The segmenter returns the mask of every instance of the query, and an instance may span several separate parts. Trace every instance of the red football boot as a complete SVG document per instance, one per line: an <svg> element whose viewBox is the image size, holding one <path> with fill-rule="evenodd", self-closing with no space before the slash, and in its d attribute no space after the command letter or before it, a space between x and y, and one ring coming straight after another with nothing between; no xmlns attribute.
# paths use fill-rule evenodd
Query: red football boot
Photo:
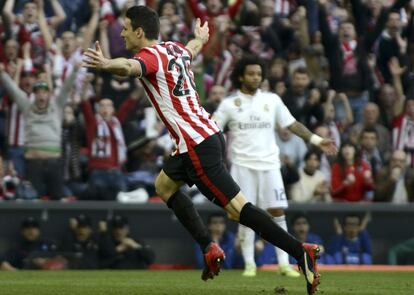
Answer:
<svg viewBox="0 0 414 295"><path fill-rule="evenodd" d="M307 284L307 291L309 295L313 294L317 291L317 287L320 282L320 275L317 269L317 260L319 256L320 249L318 245L314 244L303 243L302 245L304 250L304 255L302 259L298 263L299 268L305 276Z"/></svg>
<svg viewBox="0 0 414 295"><path fill-rule="evenodd" d="M206 252L204 254L205 267L204 268L201 276L202 280L207 281L208 279L212 279L219 274L222 264L225 258L225 256L224 252L217 243L210 243L208 247Z"/></svg>

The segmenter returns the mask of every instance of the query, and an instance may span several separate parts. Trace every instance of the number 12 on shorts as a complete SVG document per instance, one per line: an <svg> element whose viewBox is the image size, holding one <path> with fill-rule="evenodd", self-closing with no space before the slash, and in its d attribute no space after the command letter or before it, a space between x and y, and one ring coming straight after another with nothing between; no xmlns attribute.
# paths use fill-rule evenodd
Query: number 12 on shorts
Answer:
<svg viewBox="0 0 414 295"><path fill-rule="evenodd" d="M286 200L286 194L284 188L279 188L281 189L274 189L275 196L277 201L282 201Z"/></svg>

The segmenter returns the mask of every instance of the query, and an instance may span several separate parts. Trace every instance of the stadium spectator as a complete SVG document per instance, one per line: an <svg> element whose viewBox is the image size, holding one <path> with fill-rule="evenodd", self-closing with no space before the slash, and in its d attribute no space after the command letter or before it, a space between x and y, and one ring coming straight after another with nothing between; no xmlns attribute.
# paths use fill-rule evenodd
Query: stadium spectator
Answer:
<svg viewBox="0 0 414 295"><path fill-rule="evenodd" d="M150 196L156 195L154 184L156 177L159 173L163 164L165 155L168 154L162 145L161 147L155 139L145 139L135 146L131 146L129 150L127 167L129 172L127 177L129 188L137 189L143 187L147 191Z"/></svg>
<svg viewBox="0 0 414 295"><path fill-rule="evenodd" d="M360 151L354 144L346 140L340 147L337 160L332 166L331 189L332 196L334 200L339 201L357 202L365 200L369 201L368 197L366 197L366 193L372 191L374 185L372 177L372 172L368 163L361 159Z"/></svg>
<svg viewBox="0 0 414 295"><path fill-rule="evenodd" d="M397 150L392 153L389 164L379 171L376 180L375 201L382 202L400 203L405 204L409 202L414 202L414 169L406 164L406 160L407 156L405 152L400 150Z"/></svg>
<svg viewBox="0 0 414 295"><path fill-rule="evenodd" d="M328 263L329 259L326 259L325 254L325 249L323 240L320 236L310 231L310 226L308 217L303 213L298 213L292 218L291 223L292 234L299 240L302 242L318 244L320 248L320 252L321 256L320 259L320 263ZM297 261L292 257L290 257L290 263L294 264Z"/></svg>
<svg viewBox="0 0 414 295"><path fill-rule="evenodd" d="M305 154L304 159L305 165L299 169L299 181L293 184L291 188L290 195L290 199L294 202L302 203L321 202L331 202L331 198L329 190L329 180L327 180L323 174L319 169L321 156L320 152L316 150L310 150Z"/></svg>
<svg viewBox="0 0 414 295"><path fill-rule="evenodd" d="M35 218L31 217L28 217L22 221L19 242L11 248L5 256L3 261L1 263L1 269L5 270L28 269L47 269L50 262L53 256L53 253L56 252L57 248L56 244L51 241L46 240L41 237L40 223ZM66 263L62 259L62 264Z"/></svg>
<svg viewBox="0 0 414 295"><path fill-rule="evenodd" d="M365 106L363 110L363 117L362 122L357 123L350 128L349 135L349 140L358 145L361 138L361 132L366 128L374 128L378 135L378 148L382 159L388 159L391 148L391 142L390 133L388 129L379 123L379 118L380 114L378 105L369 101Z"/></svg>
<svg viewBox="0 0 414 295"><path fill-rule="evenodd" d="M324 114L323 119L323 126L326 126L328 129L328 133L330 138L334 139L336 146L340 147L341 143L341 135L344 130L353 122L353 118L352 111L349 105L349 101L344 93L336 94L335 90L329 90L327 95L327 99L325 103L323 103ZM337 107L334 106L339 106L345 109L345 117L337 120L336 113Z"/></svg>
<svg viewBox="0 0 414 295"><path fill-rule="evenodd" d="M303 162L304 156L307 150L305 142L299 137L291 132L288 128L283 128L277 125L276 132L276 141L278 146L280 150L280 157L283 163L285 162L289 163L295 167L299 167L303 166Z"/></svg>
<svg viewBox="0 0 414 295"><path fill-rule="evenodd" d="M80 106L84 115L86 124L87 141L89 156L89 166L90 174L87 191L85 193L85 198L96 200L115 200L118 192L127 190L127 186L125 177L122 172L122 167L126 161L127 151L121 124L125 121L129 111L134 108L137 102L137 97L130 98L124 101L116 114L113 103L109 98L102 98L97 104L97 113L94 114L89 98L86 93L86 89L90 76L85 82L85 88L81 93L82 102Z"/></svg>
<svg viewBox="0 0 414 295"><path fill-rule="evenodd" d="M4 161L2 156L0 153L0 200L14 200L17 196L17 189L21 180L17 176L17 172L14 170L13 163L9 162L8 163Z"/></svg>
<svg viewBox="0 0 414 295"><path fill-rule="evenodd" d="M404 150L407 155L407 162L413 169L414 167L414 107L414 98L410 99L406 99L405 96L399 95L398 102L395 102L401 107L397 107L401 110L400 114L395 118L392 124L392 142L394 150Z"/></svg>
<svg viewBox="0 0 414 295"><path fill-rule="evenodd" d="M331 180L331 162L332 162L337 158L335 157L329 157L325 154L321 154L320 160L320 164L319 169L323 174L328 182L328 184ZM322 137L329 138L329 130L326 126L322 125L321 126L317 126L314 130L315 134Z"/></svg>
<svg viewBox="0 0 414 295"><path fill-rule="evenodd" d="M355 25L349 21L342 22L339 26L338 35L334 35L328 22L327 0L319 0L319 24L322 37L322 43L325 49L325 53L329 62L330 76L330 87L336 91L345 93L349 99L355 122L360 122L362 117L362 109L368 101L368 92L372 83L373 74L371 71L367 62L367 55L380 32L374 31L368 36L358 36L356 30ZM377 24L380 29L383 24Z"/></svg>
<svg viewBox="0 0 414 295"><path fill-rule="evenodd" d="M210 88L207 99L203 105L204 109L211 114L215 112L223 98L226 96L226 91L224 87L219 85L214 85Z"/></svg>
<svg viewBox="0 0 414 295"><path fill-rule="evenodd" d="M392 76L389 69L389 65L390 59L394 57L398 59L402 64L406 64L406 58L405 58L407 50L407 41L405 36L402 36L402 29L401 16L399 10L393 10L388 13L388 17L386 22L385 29L379 39L378 44L377 63L383 79L385 83L392 83ZM398 1L401 2L410 2L408 1Z"/></svg>
<svg viewBox="0 0 414 295"><path fill-rule="evenodd" d="M213 241L219 244L223 250L225 254L226 258L224 261L223 268L228 269L232 269L234 264L235 244L235 234L227 229L226 218L224 214L218 213L208 215L207 227ZM203 254L200 248L196 244L195 250L196 266L201 269L204 267L204 259Z"/></svg>
<svg viewBox="0 0 414 295"><path fill-rule="evenodd" d="M61 125L63 117L63 110L79 66L75 64L75 69L68 78L56 97L53 97L51 86L45 81L38 81L33 86L35 97L33 103L28 99L27 94L22 90L18 86L4 70L4 66L0 66L0 73L1 81L11 97L15 100L21 112L25 119L25 148L26 170L26 177L32 184L40 196L47 196L53 199L58 200L63 197L63 172L60 159L61 155Z"/></svg>
<svg viewBox="0 0 414 295"><path fill-rule="evenodd" d="M92 222L88 216L82 214L69 220L69 230L68 234L64 239L61 245L60 250L68 257L69 263L69 268L74 269L99 269L99 246L93 235Z"/></svg>
<svg viewBox="0 0 414 295"><path fill-rule="evenodd" d="M110 232L108 230L106 222L101 221L99 225L99 240L100 264L101 268L120 269L146 269L155 261L155 254L151 247L143 241L139 239L134 239L130 236L129 229L128 219L123 216L117 215L112 218Z"/></svg>
<svg viewBox="0 0 414 295"><path fill-rule="evenodd" d="M222 39L224 36L223 32L227 27L230 20L235 18L236 14L238 13L242 6L244 0L237 0L235 1L227 7L223 7L223 2L220 0L206 0L204 9L197 0L188 0L186 1L192 12L195 18L200 18L202 22L208 21L210 34L210 39L207 44L204 45L203 53L206 58L217 56L223 48L222 45Z"/></svg>
<svg viewBox="0 0 414 295"><path fill-rule="evenodd" d="M65 197L79 197L85 189L85 185L82 182L82 166L80 152L81 144L84 130L81 125L79 118L76 117L74 108L68 104L64 108L62 131L62 150L63 172L64 184L65 182L64 191Z"/></svg>
<svg viewBox="0 0 414 295"><path fill-rule="evenodd" d="M361 155L363 160L368 163L371 169L374 180L375 179L379 170L383 167L383 160L378 148L378 134L375 128L364 128L361 133L360 142Z"/></svg>
<svg viewBox="0 0 414 295"><path fill-rule="evenodd" d="M366 221L361 221L361 217L354 215L348 215L343 219L342 227L337 225L336 228L337 233L330 242L327 247L327 253L331 255L335 264L355 264L359 265L366 264L372 264L372 249L370 237L366 229Z"/></svg>
<svg viewBox="0 0 414 295"><path fill-rule="evenodd" d="M388 263L391 265L413 265L414 263L414 238L407 240L396 245L391 248L388 253Z"/></svg>
<svg viewBox="0 0 414 295"><path fill-rule="evenodd" d="M311 81L307 69L303 67L299 67L292 73L291 84L282 97L284 103L295 118L300 122L308 126L315 125L323 120L323 109L321 103L321 98L320 93L316 90L310 89L310 85Z"/></svg>
<svg viewBox="0 0 414 295"><path fill-rule="evenodd" d="M6 29L12 33L12 37L17 40L22 44L29 41L32 45L32 54L34 63L36 67L42 67L45 63L48 51L51 49L52 41L52 35L50 31L55 29L66 19L66 15L58 0L50 0L54 15L46 20L44 9L44 0L30 1L26 1L23 6L23 10L21 14L14 14L13 9L15 5L15 0L7 0L3 9L3 16Z"/></svg>
<svg viewBox="0 0 414 295"><path fill-rule="evenodd" d="M7 139L7 158L14 163L13 164L20 177L24 176L25 169L24 156L24 126L25 128L24 116L20 113L19 108L16 102L6 94L3 97L2 103L0 105L0 110L5 113L5 120ZM32 87L35 79L33 64L30 55L30 50L31 46L29 42L24 43L22 47L23 60L18 58L19 52L19 44L14 39L9 39L5 44L5 59L4 64L6 71L28 96L28 97L31 102L34 98Z"/></svg>
<svg viewBox="0 0 414 295"><path fill-rule="evenodd" d="M99 15L99 0L90 0L89 3L92 13L83 33L76 35L72 30L65 31L61 34L60 39L56 39L55 45L53 49L53 62L52 73L54 84L58 89L62 86L65 80L72 72L75 64L82 62L82 52L90 46L98 25ZM70 95L69 102L78 102L81 90L82 82L86 73L86 69L80 68L78 72L75 83Z"/></svg>

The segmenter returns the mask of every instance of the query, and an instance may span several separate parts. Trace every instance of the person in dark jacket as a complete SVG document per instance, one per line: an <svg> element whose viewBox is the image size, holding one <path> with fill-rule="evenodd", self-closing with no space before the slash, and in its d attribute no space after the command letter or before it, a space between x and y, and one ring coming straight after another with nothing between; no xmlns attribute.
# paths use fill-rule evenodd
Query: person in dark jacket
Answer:
<svg viewBox="0 0 414 295"><path fill-rule="evenodd" d="M112 220L111 225L111 233L108 232L106 222L100 222L100 232L99 241L101 265L102 268L121 269L145 269L149 267L149 265L153 263L155 259L155 254L151 247L141 240L133 239L130 235L128 220L125 216L116 215Z"/></svg>
<svg viewBox="0 0 414 295"><path fill-rule="evenodd" d="M98 245L93 236L92 221L88 216L82 214L77 217L70 219L70 227L72 231L71 233L64 242L62 246L62 251L66 252L66 254L70 262L70 268L75 269L97 269L99 265L99 261L98 254L99 250Z"/></svg>
<svg viewBox="0 0 414 295"><path fill-rule="evenodd" d="M6 270L27 269L43 269L47 268L47 264L51 253L53 253L57 248L55 244L42 238L39 223L34 217L28 217L22 222L21 229L21 237L18 243L8 251L2 261L0 261L0 269Z"/></svg>

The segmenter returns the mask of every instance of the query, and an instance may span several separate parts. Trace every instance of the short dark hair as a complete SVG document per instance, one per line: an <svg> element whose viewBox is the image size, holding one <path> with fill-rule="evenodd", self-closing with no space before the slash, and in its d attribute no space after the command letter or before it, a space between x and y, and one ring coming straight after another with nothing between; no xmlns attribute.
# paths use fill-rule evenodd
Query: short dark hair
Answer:
<svg viewBox="0 0 414 295"><path fill-rule="evenodd" d="M305 74L309 76L309 73L306 67L302 66L297 67L293 72L292 75L293 76L296 74Z"/></svg>
<svg viewBox="0 0 414 295"><path fill-rule="evenodd" d="M351 214L347 214L343 219L343 225L345 225L347 221L347 219L349 219L353 218L358 219L358 224L361 224L361 216L358 215L354 213L349 213Z"/></svg>
<svg viewBox="0 0 414 295"><path fill-rule="evenodd" d="M306 153L304 157L304 160L307 161L312 155L316 155L316 156L319 162L320 160L321 162L321 152L319 150L312 148L310 149L306 152Z"/></svg>
<svg viewBox="0 0 414 295"><path fill-rule="evenodd" d="M222 218L225 223L226 219L226 218L224 214L222 213L213 213L209 215L207 219L207 224L210 224L211 223L213 219L218 218Z"/></svg>
<svg viewBox="0 0 414 295"><path fill-rule="evenodd" d="M304 212L300 212L295 215L294 216L291 220L291 226L295 226L293 225L295 224L297 220L301 219L305 219L307 222L308 224L309 222L309 220L307 215Z"/></svg>
<svg viewBox="0 0 414 295"><path fill-rule="evenodd" d="M158 39L160 28L160 24L158 14L152 9L145 6L133 6L128 9L126 13L126 17L130 19L131 23L132 29L135 30L140 26L145 33L145 37L150 40L154 40Z"/></svg>
<svg viewBox="0 0 414 295"><path fill-rule="evenodd" d="M360 138L362 138L363 134L366 133L374 133L378 139L379 136L378 133L375 127L365 127L361 132Z"/></svg>
<svg viewBox="0 0 414 295"><path fill-rule="evenodd" d="M235 66L232 72L231 76L231 80L233 85L236 89L240 89L241 87L241 83L239 79L244 75L245 70L247 66L252 65L258 65L261 67L262 71L262 81L265 79L266 75L266 69L265 64L263 60L256 56L248 55L249 56L245 56L238 61Z"/></svg>

